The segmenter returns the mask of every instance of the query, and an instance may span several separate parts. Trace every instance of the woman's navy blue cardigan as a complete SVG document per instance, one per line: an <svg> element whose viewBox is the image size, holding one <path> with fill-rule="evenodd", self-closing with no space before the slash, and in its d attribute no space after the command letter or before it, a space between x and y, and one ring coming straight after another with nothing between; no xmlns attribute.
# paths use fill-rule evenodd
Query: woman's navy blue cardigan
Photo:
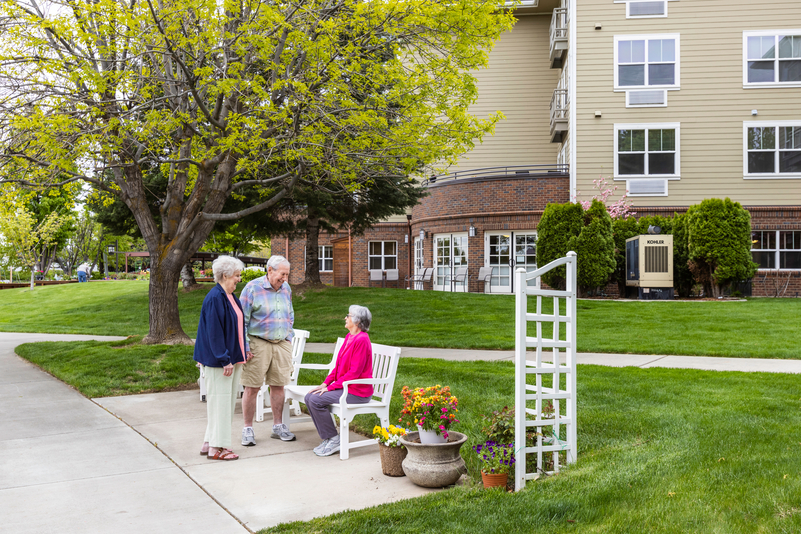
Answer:
<svg viewBox="0 0 801 534"><path fill-rule="evenodd" d="M214 367L221 367L246 361L240 346L237 331L237 317L228 300L225 290L218 283L207 295L203 301L194 351L194 360L205 366ZM238 307L242 310L242 305L236 296L232 295Z"/></svg>

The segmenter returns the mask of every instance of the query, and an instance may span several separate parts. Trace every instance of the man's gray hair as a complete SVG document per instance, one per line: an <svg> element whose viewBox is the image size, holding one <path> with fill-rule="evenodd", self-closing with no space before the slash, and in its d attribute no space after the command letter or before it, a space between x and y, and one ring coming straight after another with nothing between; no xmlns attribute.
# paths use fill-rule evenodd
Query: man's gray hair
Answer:
<svg viewBox="0 0 801 534"><path fill-rule="evenodd" d="M361 331L366 332L368 331L371 323L372 317L371 313L368 308L358 305L351 305L349 308L349 313L351 317L351 320Z"/></svg>
<svg viewBox="0 0 801 534"><path fill-rule="evenodd" d="M216 258L212 264L212 269L214 276L214 281L218 283L222 282L224 278L231 278L236 272L240 272L244 270L244 266L243 262L236 258L231 256L224 255Z"/></svg>
<svg viewBox="0 0 801 534"><path fill-rule="evenodd" d="M280 265L284 265L290 266L290 262L283 256L279 255L272 255L269 259L267 263L267 267L275 271Z"/></svg>

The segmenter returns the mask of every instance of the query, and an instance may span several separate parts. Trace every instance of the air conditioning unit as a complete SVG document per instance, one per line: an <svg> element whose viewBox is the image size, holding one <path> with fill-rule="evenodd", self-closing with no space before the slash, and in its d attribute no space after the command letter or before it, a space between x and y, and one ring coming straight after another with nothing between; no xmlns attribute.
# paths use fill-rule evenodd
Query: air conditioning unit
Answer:
<svg viewBox="0 0 801 534"><path fill-rule="evenodd" d="M638 288L638 298L646 300L669 300L674 298L673 279L673 236L655 233L633 237L626 240L626 285Z"/></svg>

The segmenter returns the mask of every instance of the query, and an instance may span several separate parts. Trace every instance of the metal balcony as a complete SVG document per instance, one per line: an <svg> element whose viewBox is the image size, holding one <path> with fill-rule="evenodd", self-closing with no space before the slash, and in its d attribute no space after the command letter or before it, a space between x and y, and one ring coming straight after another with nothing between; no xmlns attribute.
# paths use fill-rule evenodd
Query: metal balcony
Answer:
<svg viewBox="0 0 801 534"><path fill-rule="evenodd" d="M561 68L569 46L568 42L569 22L568 10L565 7L554 9L550 26L550 56L551 68Z"/></svg>
<svg viewBox="0 0 801 534"><path fill-rule="evenodd" d="M569 128L569 95L567 89L558 88L554 91L550 106L550 135L552 143L561 143L564 139L565 135Z"/></svg>

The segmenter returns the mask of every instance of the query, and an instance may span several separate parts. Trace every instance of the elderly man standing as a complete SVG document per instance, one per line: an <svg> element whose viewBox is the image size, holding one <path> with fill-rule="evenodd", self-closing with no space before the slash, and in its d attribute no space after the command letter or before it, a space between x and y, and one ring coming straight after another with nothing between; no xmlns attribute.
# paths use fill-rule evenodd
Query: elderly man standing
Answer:
<svg viewBox="0 0 801 534"><path fill-rule="evenodd" d="M245 389L242 401L244 421L242 436L242 446L252 446L256 444L252 424L256 409L256 400L260 388L265 383L270 386L270 400L273 416L272 438L288 441L295 440L295 436L282 421L283 406L285 401L284 386L289 385L292 368L291 358L294 316L291 289L287 281L290 271L290 264L284 256L274 255L267 261L267 275L253 280L246 285L240 296L244 314L246 352L250 360L244 365L241 382Z"/></svg>

